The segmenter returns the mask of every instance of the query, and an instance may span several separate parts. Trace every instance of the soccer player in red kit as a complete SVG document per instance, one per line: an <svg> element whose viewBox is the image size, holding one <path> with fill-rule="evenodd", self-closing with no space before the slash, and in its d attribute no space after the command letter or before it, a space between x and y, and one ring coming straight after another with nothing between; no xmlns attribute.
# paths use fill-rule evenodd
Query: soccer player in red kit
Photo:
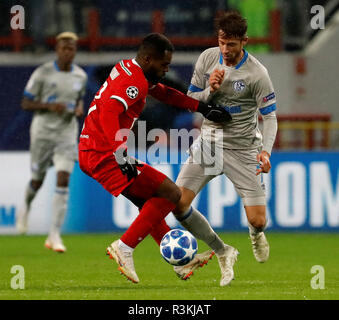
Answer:
<svg viewBox="0 0 339 320"><path fill-rule="evenodd" d="M135 121L140 115L145 105L148 94L167 104L181 108L200 112L207 118L217 122L230 121L230 115L226 110L220 107L208 105L191 98L176 90L159 83L161 79L169 69L172 57L173 47L171 43L164 35L153 33L144 38L139 48L135 59L121 61L117 63L91 103L80 137L79 150L79 160L80 168L88 175L97 181L114 196L123 195L139 207L140 213L120 239L113 242L107 249L108 254L117 262L120 271L130 280L135 283L139 282L134 266L132 254L135 247L149 234L159 243L166 232L170 230L164 219L176 206L181 196L180 189L165 175L148 165L128 156L126 143L127 137L121 134L121 129L131 129Z"/></svg>

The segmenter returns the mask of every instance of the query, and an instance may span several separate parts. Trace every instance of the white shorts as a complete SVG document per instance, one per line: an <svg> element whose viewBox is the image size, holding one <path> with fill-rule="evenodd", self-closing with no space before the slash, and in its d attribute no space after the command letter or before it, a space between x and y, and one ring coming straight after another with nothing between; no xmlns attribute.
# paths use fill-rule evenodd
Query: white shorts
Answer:
<svg viewBox="0 0 339 320"><path fill-rule="evenodd" d="M64 141L60 142L43 139L39 138L31 141L30 151L31 153L31 161L32 179L42 181L47 171L50 166L54 165L56 172L65 171L71 174L73 170L74 163L77 159L77 148L76 144L69 142Z"/></svg>
<svg viewBox="0 0 339 320"><path fill-rule="evenodd" d="M245 206L266 205L265 192L265 186L263 180L263 174L256 175L256 171L258 164L256 157L260 150L256 149L244 150L237 150L223 149L215 150L211 153L209 148L202 148L200 137L193 144L190 150L190 156L183 166L176 181L177 185L188 189L198 194L203 187L211 180L215 177L221 174L225 174L232 182L238 194L242 199Z"/></svg>

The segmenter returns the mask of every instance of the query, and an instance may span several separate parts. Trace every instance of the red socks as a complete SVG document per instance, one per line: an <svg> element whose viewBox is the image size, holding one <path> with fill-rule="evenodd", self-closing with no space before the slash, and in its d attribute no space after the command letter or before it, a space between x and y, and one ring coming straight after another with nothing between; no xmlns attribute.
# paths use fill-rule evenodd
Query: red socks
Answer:
<svg viewBox="0 0 339 320"><path fill-rule="evenodd" d="M167 232L171 230L171 229L167 224L164 218L159 224L153 227L150 234L156 242L160 245L160 243L163 237Z"/></svg>
<svg viewBox="0 0 339 320"><path fill-rule="evenodd" d="M174 203L164 198L153 197L145 202L138 216L127 230L120 239L123 242L130 247L135 248L150 232L152 236L157 242L159 244L163 236L166 232L170 230L166 223L164 219L176 206Z"/></svg>

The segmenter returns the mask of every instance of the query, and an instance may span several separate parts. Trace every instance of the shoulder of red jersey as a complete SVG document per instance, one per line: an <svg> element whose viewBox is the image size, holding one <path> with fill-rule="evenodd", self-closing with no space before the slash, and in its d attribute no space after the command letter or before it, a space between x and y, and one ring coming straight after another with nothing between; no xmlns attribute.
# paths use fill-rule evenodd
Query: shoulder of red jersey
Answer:
<svg viewBox="0 0 339 320"><path fill-rule="evenodd" d="M148 89L148 82L144 75L143 71L139 64L134 60L136 59L131 59L129 60L122 60L118 62L112 70L110 75L110 79L113 80L117 78L119 76L121 81L124 80L131 83L136 82L147 87Z"/></svg>
<svg viewBox="0 0 339 320"><path fill-rule="evenodd" d="M124 105L125 109L139 99L143 99L147 96L149 87L148 81L145 77L142 69L139 65L133 58L129 60L122 60L115 65L110 74L108 78L110 99L115 99L119 101Z"/></svg>

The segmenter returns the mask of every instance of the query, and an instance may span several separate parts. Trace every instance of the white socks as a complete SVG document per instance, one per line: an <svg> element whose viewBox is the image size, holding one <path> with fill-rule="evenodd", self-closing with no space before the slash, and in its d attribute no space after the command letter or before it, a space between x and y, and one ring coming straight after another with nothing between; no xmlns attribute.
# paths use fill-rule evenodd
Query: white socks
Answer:
<svg viewBox="0 0 339 320"><path fill-rule="evenodd" d="M130 247L123 242L119 239L118 244L119 249L120 249L124 252L133 252L134 250L134 248Z"/></svg>
<svg viewBox="0 0 339 320"><path fill-rule="evenodd" d="M25 197L24 199L26 207L27 213L29 212L31 204L33 200L37 193L37 191L32 188L31 183L32 182L29 182L26 188L25 193Z"/></svg>
<svg viewBox="0 0 339 320"><path fill-rule="evenodd" d="M197 238L205 242L208 246L214 250L216 254L223 254L225 251L225 247L224 243L220 238L214 231L210 225L207 219L195 208L191 207L188 212L182 214L182 217L177 217L183 227L184 227L190 232Z"/></svg>
<svg viewBox="0 0 339 320"><path fill-rule="evenodd" d="M50 235L52 236L56 234L60 235L61 228L64 221L65 215L67 210L67 206L69 195L69 188L67 187L56 187L53 200L52 207L52 218L50 231Z"/></svg>

